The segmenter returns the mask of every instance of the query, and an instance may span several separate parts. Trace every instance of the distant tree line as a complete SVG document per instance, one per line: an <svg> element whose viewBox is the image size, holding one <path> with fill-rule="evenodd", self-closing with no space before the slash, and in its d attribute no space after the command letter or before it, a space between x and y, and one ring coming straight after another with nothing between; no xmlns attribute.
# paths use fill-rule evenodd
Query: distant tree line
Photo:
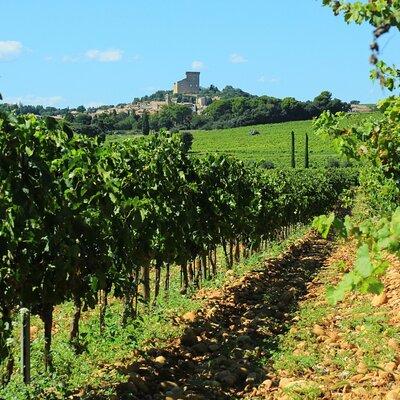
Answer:
<svg viewBox="0 0 400 400"><path fill-rule="evenodd" d="M173 104L162 107L160 111L150 116L150 130L158 131L163 128L169 130L174 129L190 129L192 125L192 121L196 114L194 114L192 108L188 106L180 104Z"/></svg>
<svg viewBox="0 0 400 400"><path fill-rule="evenodd" d="M75 108L65 107L67 108L59 108L51 106L45 107L41 105L25 105L21 103L14 104L4 103L0 105L0 111L14 112L17 115L21 115L32 114L38 116L64 116L72 112L85 113L93 113L100 110L107 110L114 107L114 105L104 105L97 107L89 107L87 108L82 105ZM126 103L119 103L117 107L126 105Z"/></svg>
<svg viewBox="0 0 400 400"><path fill-rule="evenodd" d="M39 116L46 116L65 115L72 110L69 108L63 108L49 107L51 106L46 107L39 105L33 106L35 105L11 104L5 103L0 105L0 111L11 111L18 115L33 114Z"/></svg>
<svg viewBox="0 0 400 400"><path fill-rule="evenodd" d="M133 112L123 112L117 113L114 109L113 111L100 113L93 116L87 113L83 112L76 114L68 113L64 117L70 124L74 131L90 136L94 136L112 133L139 133L142 129L142 121L140 117Z"/></svg>
<svg viewBox="0 0 400 400"><path fill-rule="evenodd" d="M320 115L323 111L328 110L332 112L345 111L350 111L351 105L333 97L330 92L324 91L313 100L303 102L291 97L282 99L266 96L234 96L238 89L228 87L224 89L226 96L212 102L201 114L193 113L190 107L180 104L174 104L163 107L159 112L150 116L150 129L156 131L163 128L179 130L190 129L219 129L261 124L312 119ZM213 90L211 86L209 90Z"/></svg>
<svg viewBox="0 0 400 400"><path fill-rule="evenodd" d="M328 110L333 112L344 111L350 111L351 105L333 97L329 91L324 91L312 101L299 101L292 97L282 99L266 96L254 97L256 96L243 97L222 98L213 102L203 113L193 116L191 123L192 129L212 129L227 128L252 125L311 119L320 115L323 111Z"/></svg>
<svg viewBox="0 0 400 400"><path fill-rule="evenodd" d="M323 111L328 110L332 112L345 111L350 111L351 105L333 97L330 92L324 91L311 101L299 101L292 97L282 99L266 96L254 96L239 89L228 85L221 91L211 84L210 88L201 88L201 95L209 99L211 104L200 114L193 111L194 106L178 102L163 106L157 113L149 115L146 113L141 117L132 111L118 113L114 110L106 111L109 106L86 109L83 105L74 109L36 106L17 104L0 104L0 110L13 111L17 114L33 114L41 116L59 116L64 117L75 131L93 136L116 133L141 133L146 134L150 131L159 131L160 129L175 130L204 129L219 129L261 124L311 119L320 115ZM157 99L161 100L170 91L159 91L147 98L150 100ZM191 96L181 95L181 101L192 102ZM93 115L93 112L98 109L106 112Z"/></svg>

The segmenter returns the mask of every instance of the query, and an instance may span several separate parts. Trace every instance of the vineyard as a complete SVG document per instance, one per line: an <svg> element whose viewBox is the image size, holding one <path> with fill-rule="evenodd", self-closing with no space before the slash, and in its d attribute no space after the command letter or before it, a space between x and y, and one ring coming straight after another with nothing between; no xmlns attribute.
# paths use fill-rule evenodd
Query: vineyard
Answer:
<svg viewBox="0 0 400 400"><path fill-rule="evenodd" d="M14 368L13 323L18 308L25 307L44 322L44 344L43 355L45 370L52 371L55 367L51 350L54 307L70 300L74 305L69 336L70 345L79 353L81 311L99 305L99 332L105 331L109 297L121 298L124 306L120 316L121 327L138 315L138 300L146 309L160 294L162 273L165 290L169 291L170 269L179 265L181 276L180 294L184 295L192 288L200 288L200 282L209 280L218 273L217 249L221 249L226 268L230 269L243 257L247 257L262 248L277 235L285 235L293 226L307 222L314 216L330 210L336 203L342 191L357 183L357 174L353 169L267 171L248 166L233 158L222 156L193 157L186 153L179 136L161 134L134 141L117 142L105 145L94 139L73 134L67 126L51 118L44 120L31 116L2 115L0 122L0 205L1 209L0 248L2 262L0 272L1 353L3 386L10 381Z"/></svg>
<svg viewBox="0 0 400 400"><path fill-rule="evenodd" d="M310 155L313 167L326 167L330 159L340 159L332 144L331 140L323 138L318 138L313 132L312 121L297 121L264 125L259 125L248 127L206 131L198 131L194 132L193 153L200 156L207 154L212 150L220 154L230 155L246 162L256 161L259 162L268 162L279 168L286 168L291 166L291 132L295 132L296 146L296 161L298 166L304 166L304 160L305 138L306 132L310 137ZM252 137L251 132L259 133Z"/></svg>
<svg viewBox="0 0 400 400"><path fill-rule="evenodd" d="M12 40L0 40L1 88L0 103L0 400L366 400L400 400L400 95L400 70L391 62L399 52L391 47L400 28L400 0L321 0L322 5L349 24L372 26L369 60L371 78L383 91L369 90L360 77L357 56L365 44L351 29L339 30L309 5L259 1L225 7L206 1L194 8L185 4L125 4L123 14L118 7L54 4L53 16L33 6L7 4L4 22ZM173 63L192 59L191 71L171 89L132 100L127 90L163 82L168 72L180 73ZM207 90L199 85L199 73L256 90L257 96L228 85L221 91L212 83ZM338 100L327 89L310 101L270 97L271 93L303 96L326 84L347 101ZM69 23L71 14L83 16L71 35ZM38 27L52 33L45 40L33 30ZM68 46L61 46L60 37L69 37ZM108 102L109 106L96 104L102 96ZM179 24L170 25L169 12ZM335 38L327 48L326 36ZM388 90L390 97L378 100Z"/></svg>
<svg viewBox="0 0 400 400"><path fill-rule="evenodd" d="M213 152L230 155L247 162L251 161L268 162L279 168L290 167L291 150L290 137L291 132L295 132L296 148L296 165L304 166L305 134L309 135L310 162L312 167L327 167L332 160L340 162L344 161L335 147L331 138L316 135L313 129L313 121L295 121L263 125L257 125L248 127L206 131L194 131L193 154L204 155ZM376 113L367 113L363 114L348 114L343 125L348 126L370 119L374 119L379 115ZM258 132L259 134L252 136L251 132Z"/></svg>
<svg viewBox="0 0 400 400"><path fill-rule="evenodd" d="M309 120L269 124L227 129L205 130L199 130L193 131L193 145L191 150L193 155L200 156L211 154L216 154L234 157L239 160L246 162L257 162L279 168L286 168L291 166L291 131L295 133L295 158L297 166L304 167L305 145L305 134L309 135L309 145L310 167L321 168L329 166L346 165L345 160L336 149L331 138L316 135L313 129L313 122ZM343 126L350 126L371 119L376 119L380 114L379 113L348 114ZM112 142L138 139L137 135L107 135L107 141Z"/></svg>

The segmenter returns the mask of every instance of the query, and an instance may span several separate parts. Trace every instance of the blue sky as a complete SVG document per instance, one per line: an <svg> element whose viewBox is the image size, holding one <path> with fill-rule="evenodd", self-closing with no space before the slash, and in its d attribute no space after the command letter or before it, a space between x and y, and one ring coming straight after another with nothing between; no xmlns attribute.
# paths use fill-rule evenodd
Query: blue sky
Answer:
<svg viewBox="0 0 400 400"><path fill-rule="evenodd" d="M319 0L114 0L1 0L2 21L0 25L0 90L6 101L62 106L113 104L131 101L136 97L151 93L158 89L170 89L174 81L183 78L185 70L201 70L201 86L216 85L220 88L231 85L259 95L264 94L279 97L293 96L299 99L312 99L323 90L330 90L335 96L348 101L355 99L371 103L384 96L380 87L369 80L369 46L372 36L370 26L348 26L339 18L335 18L329 9L322 7ZM400 42L393 33L383 40L385 58L395 61Z"/></svg>

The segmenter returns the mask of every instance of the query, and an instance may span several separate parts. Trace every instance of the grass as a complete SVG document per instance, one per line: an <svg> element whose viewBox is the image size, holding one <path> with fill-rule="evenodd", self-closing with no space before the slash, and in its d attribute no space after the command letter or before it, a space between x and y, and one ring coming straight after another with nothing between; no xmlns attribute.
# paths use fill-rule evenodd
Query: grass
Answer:
<svg viewBox="0 0 400 400"><path fill-rule="evenodd" d="M68 344L69 326L73 311L73 305L68 302L57 307L55 311L52 352L55 368L51 374L45 373L43 366L43 328L40 320L33 316L31 326L37 328L38 332L31 343L32 384L26 387L22 384L19 368L16 370L10 384L4 389L0 389L0 398L4 400L49 399L54 400L64 399L83 388L88 394L92 389L98 394L109 396L114 394L114 385L127 379L112 366L123 365L136 359L138 349L166 346L168 339L179 337L184 330L184 326L175 323L173 318L189 311L196 311L204 305L205 300L200 300L193 296L184 296L179 294L180 282L178 269L174 268L172 275L170 293L168 301L162 294L157 305L147 312L142 312L139 317L122 329L120 323L120 316L122 312L122 305L119 300L111 298L106 317L106 329L103 335L99 334L98 319L98 309L84 312L81 320L80 339L82 351L77 355ZM265 252L255 254L233 268L234 276L240 276L260 265L265 258L277 256L298 238L304 235L307 228L301 226L288 239L280 243L272 243ZM204 282L203 287L214 289L221 288L227 279L223 264L214 280ZM19 322L15 321L15 359L19 358ZM221 253L218 260L224 260ZM82 395L82 399L89 398Z"/></svg>
<svg viewBox="0 0 400 400"><path fill-rule="evenodd" d="M301 386L280 389L273 398L298 399L315 399L327 393L346 387L353 387L359 390L367 390L369 380L366 378L365 385L359 382L359 378L367 374L378 374L389 363L395 361L397 356L396 351L388 343L389 339L400 341L400 327L390 322L390 314L385 306L374 307L364 295L351 295L342 303L336 306L329 305L326 301L324 287L336 280L338 275L343 274L343 267L342 262L332 262L330 266L319 275L319 289L307 300L303 301L291 329L279 338L279 344L271 359L264 359L263 364L273 369L273 375L278 382L283 377L292 377L295 383L300 381Z"/></svg>
<svg viewBox="0 0 400 400"><path fill-rule="evenodd" d="M195 131L192 150L195 155L203 155L207 153L214 152L221 154L226 154L245 161L270 161L277 167L291 167L291 131L295 131L296 153L296 163L299 167L304 165L305 133L309 133L309 153L311 166L324 165L329 158L339 158L331 142L327 139L317 138L315 134L312 130L312 121L299 121L295 122L291 122L244 127L229 129L205 131ZM253 136L248 134L253 130L257 130L261 134Z"/></svg>
<svg viewBox="0 0 400 400"><path fill-rule="evenodd" d="M273 163L275 167L282 168L291 167L291 132L294 131L296 144L296 163L298 167L304 167L305 133L309 134L309 155L311 167L325 167L330 159L340 159L331 139L318 136L313 132L313 122L309 120L241 127L237 128L212 130L206 131L202 130L192 131L194 138L192 153L197 156L214 153L229 155L246 162L255 162L268 161ZM356 123L370 117L375 117L379 113L365 113L363 114L349 114L349 123ZM142 135L108 135L107 141L132 140ZM248 133L254 130L259 131L259 135L252 136Z"/></svg>
<svg viewBox="0 0 400 400"><path fill-rule="evenodd" d="M244 161L271 161L277 168L291 167L291 131L295 132L296 160L297 167L304 167L305 140L305 133L309 134L309 155L311 167L325 167L329 159L340 159L331 139L319 136L313 131L313 121L308 121L297 121L217 130L203 131L194 131L194 141L192 149L194 154L199 155L215 152L222 154L228 154ZM362 121L369 117L375 118L379 113L367 113L363 114L349 114L348 125ZM254 130L259 131L259 135L252 136L248 133Z"/></svg>

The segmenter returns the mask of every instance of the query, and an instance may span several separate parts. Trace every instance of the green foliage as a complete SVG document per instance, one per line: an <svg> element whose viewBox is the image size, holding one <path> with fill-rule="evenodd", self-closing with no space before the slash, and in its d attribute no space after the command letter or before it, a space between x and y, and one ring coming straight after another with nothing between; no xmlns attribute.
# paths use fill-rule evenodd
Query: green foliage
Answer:
<svg viewBox="0 0 400 400"><path fill-rule="evenodd" d="M261 168L266 169L273 169L275 168L275 164L271 161L265 160L267 161L262 161L258 164Z"/></svg>
<svg viewBox="0 0 400 400"><path fill-rule="evenodd" d="M290 121L307 120L320 115L324 111L330 110L331 112L350 111L350 105L337 99L332 99L332 93L324 91L312 101L300 102L293 98L280 99L267 96L255 97L257 96L224 97L215 101L205 109L200 118L193 121L192 128L213 129L229 128L243 126Z"/></svg>
<svg viewBox="0 0 400 400"><path fill-rule="evenodd" d="M177 104L172 104L163 106L160 111L156 113L151 115L150 120L150 125L153 130L157 131L164 128L166 129L170 129L174 127L179 128L190 128L190 124L192 116L192 112L191 108L185 105Z"/></svg>
<svg viewBox="0 0 400 400"><path fill-rule="evenodd" d="M296 167L295 147L295 134L293 130L291 133L291 167L294 168Z"/></svg>
<svg viewBox="0 0 400 400"><path fill-rule="evenodd" d="M305 168L309 168L309 137L307 132L306 131L305 140L305 151L304 166Z"/></svg>
<svg viewBox="0 0 400 400"><path fill-rule="evenodd" d="M327 160L326 167L329 168L339 168L341 164L339 159L335 158L330 158Z"/></svg>
<svg viewBox="0 0 400 400"><path fill-rule="evenodd" d="M187 131L185 131L181 133L181 139L184 145L184 150L185 152L189 152L191 150L194 138L192 133Z"/></svg>
<svg viewBox="0 0 400 400"><path fill-rule="evenodd" d="M73 303L66 302L59 306L55 314L54 324L58 328L53 338L53 353L55 368L53 374L46 374L41 363L43 354L41 350L43 340L40 334L32 343L32 384L25 387L17 373L5 389L0 389L0 397L6 400L20 400L35 399L59 400L67 398L79 392L82 399L92 398L95 394L99 397L107 397L115 395L115 384L126 380L126 375L119 373L114 365L128 360L128 364L137 360L133 354L136 349L142 351L144 347L153 346L159 348L167 340L181 335L185 326L176 324L174 317L184 314L189 311L196 311L205 305L206 299L200 299L196 296L181 296L180 291L180 275L177 267L172 267L171 281L168 299L164 296L159 296L156 304L122 329L120 323L120 315L123 310L123 303L118 299L113 299L106 314L107 323L104 331L101 335L98 328L98 309L85 311L81 325L81 344L84 350L78 354L68 344L69 315L73 313ZM266 252L254 254L242 263L234 265L232 272L239 277L260 266L266 258L278 256L308 231L308 227L299 227L288 239L270 243ZM226 282L225 271L221 269L213 280L204 281L205 288L221 288ZM32 326L40 326L38 319L33 317ZM13 347L18 348L18 336ZM19 326L16 326L13 332L17 333Z"/></svg>
<svg viewBox="0 0 400 400"><path fill-rule="evenodd" d="M382 112L382 117L374 120L368 120L351 128L342 128L343 115L334 116L329 113L324 113L315 125L320 132L326 132L334 138L341 152L350 158L357 160L362 167L360 178L360 187L358 195L365 198L363 216L357 215L354 222L346 221L343 232L345 236L353 236L357 239L359 246L355 267L350 273L346 274L340 284L335 288L329 288L328 297L333 303L342 300L348 291L357 289L363 292L379 293L383 288L380 278L387 268L387 264L383 259L383 250L400 254L399 249L395 244L398 219L398 204L400 199L399 184L400 180L399 157L400 139L398 135L400 117L399 98L392 97L381 102L378 106ZM329 229L329 224L335 223L339 225L338 219L329 217L326 221L322 218L316 222L316 226L324 235ZM357 224L357 219L364 221Z"/></svg>
<svg viewBox="0 0 400 400"><path fill-rule="evenodd" d="M256 244L280 227L307 221L317 213L324 213L336 202L342 190L356 183L356 173L349 169L331 171L265 171L226 156L211 156L201 159L191 159L180 136L164 134L146 136L139 140L104 144L96 138L74 134L68 126L52 118L41 119L31 116L2 115L0 119L0 233L0 303L1 323L4 328L0 337L0 351L7 356L10 318L21 303L50 326L53 307L69 299L79 307L82 303L91 308L97 303L99 290L108 291L113 287L115 296L127 297L132 289L131 278L139 268L154 259L167 263L183 264L214 248L225 241L238 240L249 245ZM46 351L51 349L48 337Z"/></svg>
<svg viewBox="0 0 400 400"><path fill-rule="evenodd" d="M329 158L340 158L339 154L334 145L334 141L329 137L317 135L313 132L312 121L297 121L283 123L252 126L250 130L257 130L261 134L249 137L249 128L237 128L206 131L194 131L193 153L200 156L215 152L232 156L248 162L261 161L267 160L272 162L279 168L287 168L291 162L291 131L295 131L295 138L297 146L296 159L297 165L302 165L304 161L305 137L307 132L309 137L309 154L311 167L325 167ZM354 123L359 123L368 118L379 118L379 114L354 114L347 116L343 124L347 126Z"/></svg>
<svg viewBox="0 0 400 400"><path fill-rule="evenodd" d="M341 125L344 115L325 112L316 123L316 128L321 132L327 133L336 140L339 150L349 158L357 160L363 167L360 177L360 186L359 195L364 201L364 210L353 222L345 221L345 236L354 236L358 243L357 258L353 270L346 274L337 287L328 289L328 297L334 303L343 299L348 291L357 289L363 292L378 293L384 289L380 278L388 266L384 258L384 252L391 252L400 255L399 236L400 228L400 210L398 206L400 198L400 139L399 135L400 125L400 97L392 96L378 103L378 107L383 113L379 119L366 121L346 129ZM374 28L374 41L371 45L372 54L370 60L374 67L370 77L379 81L382 86L392 91L400 85L399 70L394 66L389 68L383 60L378 60L379 47L377 40L393 28L400 29L400 2L387 0L363 2L354 2L323 0L323 4L331 7L336 15L343 13L346 23L354 22L358 24L369 22ZM331 218L323 223L319 220L319 229L325 233Z"/></svg>
<svg viewBox="0 0 400 400"><path fill-rule="evenodd" d="M149 113L145 112L142 114L141 120L142 132L143 135L148 135L150 131Z"/></svg>
<svg viewBox="0 0 400 400"><path fill-rule="evenodd" d="M352 165L345 160L341 160L338 152L334 146L334 141L329 137L322 137L315 134L312 130L312 121L297 121L283 123L253 126L249 128L238 128L208 131L191 131L194 139L191 153L197 156L205 156L215 153L232 156L248 163L270 161L278 168L287 168L290 163L290 132L295 130L296 142L299 149L305 149L305 136L308 132L309 140L309 153L312 160L312 167L317 168L326 167L328 159L333 158L340 160L340 166L347 167ZM380 114L350 114L345 121L346 126L355 123L360 123L369 118L379 118ZM127 135L107 135L107 142L131 140L141 140L137 135ZM303 163L304 151L298 151L296 155L296 161L298 165ZM256 130L261 134L253 136L249 136L249 131ZM175 132L174 128L170 132Z"/></svg>

